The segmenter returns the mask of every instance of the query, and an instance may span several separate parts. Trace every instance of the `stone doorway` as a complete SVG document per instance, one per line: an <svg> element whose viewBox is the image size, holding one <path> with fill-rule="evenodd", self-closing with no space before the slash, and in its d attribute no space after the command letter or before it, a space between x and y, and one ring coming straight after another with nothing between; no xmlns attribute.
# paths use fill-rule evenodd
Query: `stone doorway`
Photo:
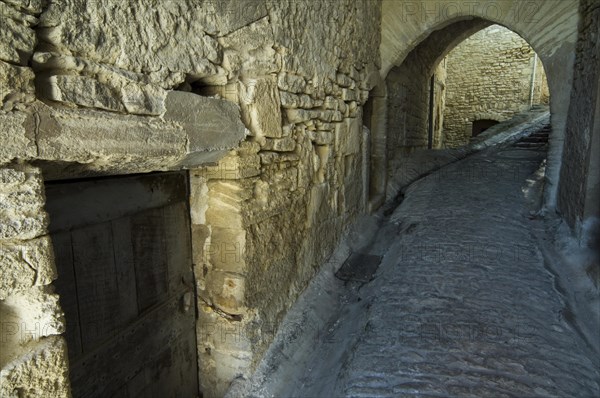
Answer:
<svg viewBox="0 0 600 398"><path fill-rule="evenodd" d="M47 207L51 220L50 231L54 247L58 277L55 284L66 319L66 337L69 355L71 384L73 397L198 397L198 380L195 325L196 316L191 253L187 173L178 172L95 179L71 182L48 183L46 187Z"/></svg>

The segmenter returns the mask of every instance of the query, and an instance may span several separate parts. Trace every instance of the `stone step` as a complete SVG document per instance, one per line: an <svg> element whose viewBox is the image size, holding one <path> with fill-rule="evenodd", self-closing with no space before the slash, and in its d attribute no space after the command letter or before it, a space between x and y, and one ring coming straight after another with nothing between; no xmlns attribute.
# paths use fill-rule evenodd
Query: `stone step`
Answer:
<svg viewBox="0 0 600 398"><path fill-rule="evenodd" d="M548 142L548 137L539 137L529 136L519 140L519 142L538 143L544 143Z"/></svg>
<svg viewBox="0 0 600 398"><path fill-rule="evenodd" d="M547 145L546 143L530 142L518 142L513 145L513 146L519 148L524 148L533 149L542 148L546 146Z"/></svg>

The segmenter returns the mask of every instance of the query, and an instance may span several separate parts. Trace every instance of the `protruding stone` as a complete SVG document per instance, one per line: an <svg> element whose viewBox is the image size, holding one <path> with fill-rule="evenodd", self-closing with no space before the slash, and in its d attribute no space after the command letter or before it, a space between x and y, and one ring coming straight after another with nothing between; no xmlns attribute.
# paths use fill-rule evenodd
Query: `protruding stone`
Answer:
<svg viewBox="0 0 600 398"><path fill-rule="evenodd" d="M227 149L237 146L244 137L246 130L239 117L239 108L232 102L221 99L203 97L192 93L173 91L169 91L166 98L166 111L163 118L181 125L189 138L188 148L191 153L198 151L202 152L213 149Z"/></svg>
<svg viewBox="0 0 600 398"><path fill-rule="evenodd" d="M280 73L278 76L278 80L277 82L280 89L294 93L301 93L305 92L307 85L306 81L303 77L286 73Z"/></svg>
<svg viewBox="0 0 600 398"><path fill-rule="evenodd" d="M41 79L38 83L39 91L44 98L60 102L76 104L82 106L120 112L125 112L126 108L119 99L120 96L109 86L89 77L77 75L56 75L51 76L46 79Z"/></svg>

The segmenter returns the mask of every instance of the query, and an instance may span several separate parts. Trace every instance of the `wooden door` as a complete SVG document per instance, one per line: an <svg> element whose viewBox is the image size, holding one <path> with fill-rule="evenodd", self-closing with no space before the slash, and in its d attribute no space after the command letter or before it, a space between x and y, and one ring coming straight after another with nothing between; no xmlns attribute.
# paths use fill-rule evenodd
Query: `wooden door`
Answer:
<svg viewBox="0 0 600 398"><path fill-rule="evenodd" d="M76 182L48 183L46 189L48 211L50 215L50 231L54 246L58 275L55 284L66 319L71 382L73 397L198 397L198 382L195 326L196 315L192 272L189 215L187 200L187 178L185 173L162 173L137 176L107 178Z"/></svg>

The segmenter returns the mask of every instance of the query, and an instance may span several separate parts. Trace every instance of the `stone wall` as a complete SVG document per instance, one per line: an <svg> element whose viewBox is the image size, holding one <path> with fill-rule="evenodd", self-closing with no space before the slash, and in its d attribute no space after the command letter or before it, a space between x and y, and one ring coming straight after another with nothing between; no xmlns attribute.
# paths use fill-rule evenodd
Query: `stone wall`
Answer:
<svg viewBox="0 0 600 398"><path fill-rule="evenodd" d="M34 122L21 111L35 100L34 74L28 64L36 43L34 27L42 10L42 1L1 1L0 7L0 124L0 239L0 397L27 396L64 397L69 395L69 382L67 374L66 343L61 335L64 331L64 321L57 297L51 284L56 277L51 242L47 235L48 217L44 209L45 200L43 180L40 170L25 163L6 164L11 160L17 158L25 159L37 156L34 129L25 129Z"/></svg>
<svg viewBox="0 0 600 398"><path fill-rule="evenodd" d="M267 4L268 18L257 22L256 31L267 32L263 40L278 52L271 54L275 69L266 71L247 70L232 86L204 88L205 92L217 93L240 104L244 122L250 131L248 140L216 165L194 171L197 198L204 197L208 204L202 216L194 220L201 315L198 334L203 336L199 349L203 389L211 395L221 395L231 379L249 374L272 339L283 316L321 264L327 259L348 223L366 209L365 153L368 138L362 124L362 108L373 85L370 77L377 76L378 47L361 45L357 38L367 38L364 42L378 42L379 7L371 1L351 2L293 2ZM241 46L257 46L254 36L239 32Z"/></svg>
<svg viewBox="0 0 600 398"><path fill-rule="evenodd" d="M532 48L521 37L507 29L498 25L494 25L474 34L456 47L447 56L447 76L446 107L444 112L443 147L456 147L467 144L472 135L472 125L475 120L487 119L499 122L510 119L514 114L527 110L533 104L548 103L548 88L542 64ZM533 95L530 93L533 79Z"/></svg>
<svg viewBox="0 0 600 398"><path fill-rule="evenodd" d="M583 17L579 25L580 35L576 48L575 75L567 124L567 130L565 140L564 165L562 169L559 190L559 208L563 213L568 223L579 235L583 223L593 217L600 217L600 177L598 155L600 140L600 53L598 38L600 34L600 8L596 1L586 0L580 4L580 12Z"/></svg>
<svg viewBox="0 0 600 398"><path fill-rule="evenodd" d="M428 106L422 91L442 57L465 37L494 21L505 24L528 38L551 68L554 111L560 126L561 106L568 104L569 62L576 33L571 27L577 18L574 0L545 1L538 20L528 23L529 10L519 18L494 20L479 10L430 21L431 14L397 15L408 2L361 0L314 1L284 0L85 1L0 0L0 137L2 248L2 273L0 283L2 325L0 394L4 395L69 396L62 318L50 281L56 277L47 237L43 195L43 178L64 178L190 168L192 234L199 309L198 345L201 386L205 397L221 396L233 379L248 376L271 340L283 316L319 266L328 257L344 229L366 207L368 186L368 149L372 132L363 128L363 106L375 84L379 84L370 118L377 121L386 109L381 80L395 64L399 68L412 50L416 51L413 63L404 65L419 85L405 110L419 131L405 131L411 145L423 146ZM404 146L392 117L388 136L377 131L376 147L384 150L373 164L380 168ZM498 3L503 9L517 10L512 1Z"/></svg>
<svg viewBox="0 0 600 398"><path fill-rule="evenodd" d="M329 255L347 225L366 208L369 129L363 129L362 108L379 76L380 2L342 0L334 2L246 0L112 1L71 0L58 2L0 0L3 31L0 35L0 114L2 143L0 158L8 192L22 198L13 179L36 181L35 217L43 217L43 180L191 168L191 220L199 312L198 329L199 372L204 396L221 396L233 379L250 373L271 340L283 316L319 266ZM46 334L22 342L24 348L37 348L47 361L4 348L13 342L12 329L2 332L2 393L11 396L29 387L32 395L44 395L33 389L44 388L46 396L68 396L68 383L61 313L51 287L53 258L42 226L29 236L7 236L2 255L11 267L0 279L3 321L37 316L15 310L25 298L50 318ZM15 200L3 203L2 222L29 225L29 218L15 211ZM10 177L24 169L27 177Z"/></svg>
<svg viewBox="0 0 600 398"><path fill-rule="evenodd" d="M23 164L0 168L0 267L2 274L0 281L0 397L25 396L64 397L70 395L67 371L66 344L62 335L65 328L63 315L51 283L56 277L52 246L47 233L48 217L44 209L45 202L43 180L39 169Z"/></svg>

